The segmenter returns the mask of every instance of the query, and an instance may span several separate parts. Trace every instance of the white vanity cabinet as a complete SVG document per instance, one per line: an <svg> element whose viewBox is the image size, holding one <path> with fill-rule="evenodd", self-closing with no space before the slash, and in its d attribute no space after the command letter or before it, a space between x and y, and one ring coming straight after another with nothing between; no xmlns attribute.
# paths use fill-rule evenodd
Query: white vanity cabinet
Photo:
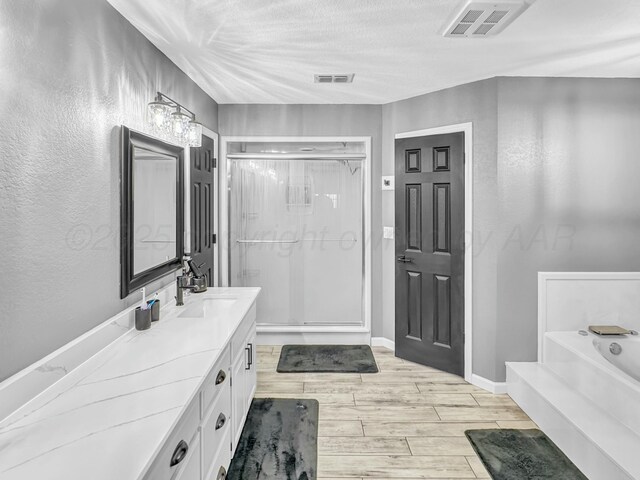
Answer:
<svg viewBox="0 0 640 480"><path fill-rule="evenodd" d="M234 451L240 436L256 387L255 347L256 325L255 303L239 325L208 375L199 391L176 426L145 476L143 480L224 480Z"/></svg>
<svg viewBox="0 0 640 480"><path fill-rule="evenodd" d="M201 394L201 422L200 431L202 466L202 479L224 480L231 457L231 400L234 394L231 385L231 378L229 366L230 362L230 349L227 345L224 356L224 367L213 369L210 373ZM191 477L184 480L196 480L201 477Z"/></svg>
<svg viewBox="0 0 640 480"><path fill-rule="evenodd" d="M206 292L187 296L184 307L172 304L176 285L169 285L159 292L162 303L161 319L145 332L134 329L134 307L129 308L6 382L0 383L0 476L2 480L49 479L135 480L224 480L243 428L256 386L255 344L257 287L214 287ZM60 369L66 374L59 378Z"/></svg>
<svg viewBox="0 0 640 480"><path fill-rule="evenodd" d="M241 435L248 411L256 389L256 353L255 342L256 336L255 307L254 305L246 317L254 319L240 327L233 338L231 346L232 362L232 433L233 437L232 450L233 454Z"/></svg>
<svg viewBox="0 0 640 480"><path fill-rule="evenodd" d="M202 386L172 432L146 475L144 480L218 480L218 471L224 472L219 480L224 479L231 457L231 432L229 419L231 415L231 400L232 396L229 367L230 359L230 348L227 346L207 376Z"/></svg>

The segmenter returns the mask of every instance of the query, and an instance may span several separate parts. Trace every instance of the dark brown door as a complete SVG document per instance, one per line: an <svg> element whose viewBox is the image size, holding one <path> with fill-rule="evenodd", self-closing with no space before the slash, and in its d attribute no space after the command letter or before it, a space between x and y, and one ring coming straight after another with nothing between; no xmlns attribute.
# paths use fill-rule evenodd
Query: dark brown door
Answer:
<svg viewBox="0 0 640 480"><path fill-rule="evenodd" d="M215 240L213 228L213 223L215 191L214 186L214 170L216 163L214 148L214 140L203 135L201 148L190 148L191 220L191 255L196 265L200 266L200 270L208 276L209 286L213 286L214 280L214 246Z"/></svg>
<svg viewBox="0 0 640 480"><path fill-rule="evenodd" d="M464 370L464 132L396 140L396 267L395 272L396 304L395 337L397 357L463 376Z"/></svg>

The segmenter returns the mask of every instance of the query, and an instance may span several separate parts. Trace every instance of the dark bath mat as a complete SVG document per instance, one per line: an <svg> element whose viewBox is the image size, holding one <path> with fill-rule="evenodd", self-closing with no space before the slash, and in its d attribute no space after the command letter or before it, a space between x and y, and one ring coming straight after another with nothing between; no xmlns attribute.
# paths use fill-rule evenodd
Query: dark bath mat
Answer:
<svg viewBox="0 0 640 480"><path fill-rule="evenodd" d="M480 457L483 463L494 480L541 480L545 479L564 480L589 480L580 471L544 433L536 429L527 430L505 429L488 429L486 430L467 430L465 434Z"/></svg>
<svg viewBox="0 0 640 480"><path fill-rule="evenodd" d="M377 373L378 369L371 348L367 345L284 345L282 349L277 368L278 373L301 373L305 372L320 373Z"/></svg>
<svg viewBox="0 0 640 480"><path fill-rule="evenodd" d="M276 399L266 398L253 400L235 453L228 472L227 480L315 480L317 469L317 437L319 404L317 400Z"/></svg>

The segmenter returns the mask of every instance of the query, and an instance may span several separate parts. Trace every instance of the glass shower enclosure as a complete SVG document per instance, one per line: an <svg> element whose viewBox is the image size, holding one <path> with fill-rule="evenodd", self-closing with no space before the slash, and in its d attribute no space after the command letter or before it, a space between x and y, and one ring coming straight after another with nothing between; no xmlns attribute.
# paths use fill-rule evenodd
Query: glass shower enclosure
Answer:
<svg viewBox="0 0 640 480"><path fill-rule="evenodd" d="M287 327L338 326L363 326L364 249L363 244L363 155L345 143L333 146L266 145L254 146L253 150L228 154L229 208L229 280L231 286L260 286L263 290L258 300L259 324L263 326Z"/></svg>

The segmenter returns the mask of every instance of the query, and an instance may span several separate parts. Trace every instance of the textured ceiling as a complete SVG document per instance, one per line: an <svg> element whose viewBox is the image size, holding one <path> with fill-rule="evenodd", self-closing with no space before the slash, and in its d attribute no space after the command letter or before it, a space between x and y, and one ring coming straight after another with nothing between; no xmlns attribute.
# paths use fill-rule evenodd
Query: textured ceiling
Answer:
<svg viewBox="0 0 640 480"><path fill-rule="evenodd" d="M385 103L493 76L551 76L640 77L640 0L537 0L524 14L497 36L484 39L445 39L439 33L448 19L465 3L457 0L109 0L112 5L219 103ZM351 73L357 74L352 85L313 84L314 73Z"/></svg>

